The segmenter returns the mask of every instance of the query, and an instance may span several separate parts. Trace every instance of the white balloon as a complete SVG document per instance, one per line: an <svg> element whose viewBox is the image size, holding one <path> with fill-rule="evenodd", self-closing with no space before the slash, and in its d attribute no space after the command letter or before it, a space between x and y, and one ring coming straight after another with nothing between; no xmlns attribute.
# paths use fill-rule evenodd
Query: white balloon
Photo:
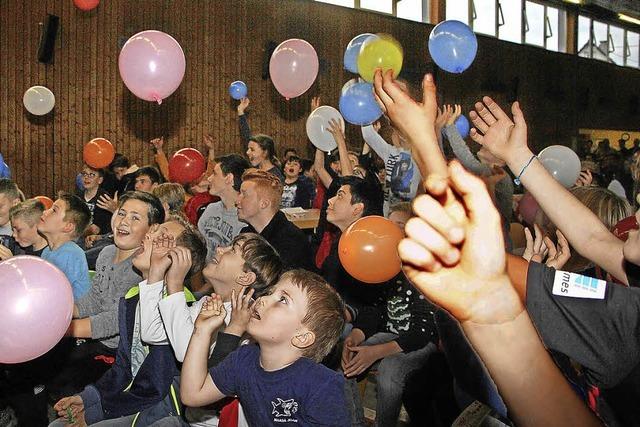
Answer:
<svg viewBox="0 0 640 427"><path fill-rule="evenodd" d="M24 93L23 99L23 103L26 109L32 114L40 116L48 113L55 107L55 97L51 90L43 86L33 86Z"/></svg>
<svg viewBox="0 0 640 427"><path fill-rule="evenodd" d="M320 106L313 111L309 116L306 123L306 130L309 140L319 149L325 152L329 152L336 148L337 145L332 134L328 131L329 127L329 123L331 119L337 120L340 124L341 129L344 131L345 126L343 117L338 110L330 106Z"/></svg>
<svg viewBox="0 0 640 427"><path fill-rule="evenodd" d="M542 150L538 156L539 160L553 177L566 188L573 187L580 173L581 167L581 163L577 154L568 147L560 145L553 145Z"/></svg>

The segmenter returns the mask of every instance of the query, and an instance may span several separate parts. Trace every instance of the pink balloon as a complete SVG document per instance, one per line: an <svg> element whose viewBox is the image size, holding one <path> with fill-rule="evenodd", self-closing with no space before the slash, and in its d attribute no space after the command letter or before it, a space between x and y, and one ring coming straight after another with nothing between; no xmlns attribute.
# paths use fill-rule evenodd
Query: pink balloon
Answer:
<svg viewBox="0 0 640 427"><path fill-rule="evenodd" d="M313 84L317 76L319 67L319 62L317 54L312 45L306 41L301 39L290 39L281 43L275 50L270 60L269 70L271 79L275 87L287 100L301 95L307 91Z"/></svg>
<svg viewBox="0 0 640 427"><path fill-rule="evenodd" d="M533 196L529 193L525 193L521 199L518 205L518 212L522 218L528 225L532 226L535 222L535 218L539 209L539 205Z"/></svg>
<svg viewBox="0 0 640 427"><path fill-rule="evenodd" d="M163 32L154 30L147 30L134 35L124 45L119 56L119 69L122 80L130 91L141 99L160 103L178 88L185 74L186 63L184 54L180 45L173 37Z"/></svg>
<svg viewBox="0 0 640 427"><path fill-rule="evenodd" d="M62 271L42 258L31 256L16 256L0 263L0 363L19 363L39 357L58 343L68 328L72 317L74 300L70 283Z"/></svg>

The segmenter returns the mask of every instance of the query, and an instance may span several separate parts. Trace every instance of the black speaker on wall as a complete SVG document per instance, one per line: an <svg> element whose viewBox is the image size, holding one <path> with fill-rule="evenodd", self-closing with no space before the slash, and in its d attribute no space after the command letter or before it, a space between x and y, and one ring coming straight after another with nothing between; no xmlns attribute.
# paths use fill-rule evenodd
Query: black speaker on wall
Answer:
<svg viewBox="0 0 640 427"><path fill-rule="evenodd" d="M59 27L59 16L48 14L45 23L38 51L38 61L45 63L49 63L53 61L55 42Z"/></svg>

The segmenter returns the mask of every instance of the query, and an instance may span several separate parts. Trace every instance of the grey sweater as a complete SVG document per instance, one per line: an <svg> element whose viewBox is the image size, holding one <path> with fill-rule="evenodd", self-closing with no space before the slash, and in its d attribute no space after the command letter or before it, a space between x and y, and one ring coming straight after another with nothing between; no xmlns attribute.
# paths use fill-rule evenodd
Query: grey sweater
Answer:
<svg viewBox="0 0 640 427"><path fill-rule="evenodd" d="M476 175L487 176L491 174L491 168L487 165L480 162L471 151L464 140L459 133L455 125L450 125L445 127L445 135L456 157L463 165L466 168ZM511 243L508 231L510 222L512 217L512 201L514 190L514 185L508 173L504 178L497 182L495 186L495 196L496 206L503 219L503 226L505 233L505 240L507 245L507 249L511 250Z"/></svg>
<svg viewBox="0 0 640 427"><path fill-rule="evenodd" d="M92 338L100 340L105 345L111 348L117 348L119 339L118 320L118 307L119 301L131 287L139 283L143 279L133 269L131 256L118 264L114 264L116 253L116 245L111 245L104 248L100 253L96 262L96 273L89 292L76 303L80 318L89 317L91 324Z"/></svg>

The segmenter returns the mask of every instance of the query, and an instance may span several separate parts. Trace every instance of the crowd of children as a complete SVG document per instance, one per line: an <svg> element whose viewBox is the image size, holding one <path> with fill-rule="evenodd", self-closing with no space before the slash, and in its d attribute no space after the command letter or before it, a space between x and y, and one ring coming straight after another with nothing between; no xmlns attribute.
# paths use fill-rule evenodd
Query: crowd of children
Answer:
<svg viewBox="0 0 640 427"><path fill-rule="evenodd" d="M185 186L169 182L163 138L153 139L156 165L137 166L118 153L107 170L82 166L82 190L76 195L60 193L50 209L23 195L14 181L0 178L0 261L19 255L40 256L64 271L72 287L75 303L67 335L50 352L31 362L0 366L0 425L180 426L367 425L358 381L376 374L375 425L396 426L404 403L414 425L450 425L461 412L492 419L493 425L631 425L637 422L639 343L634 334L640 323L637 267L640 263L639 225L625 196L594 185L594 157L587 159L576 187L568 191L555 181L528 147L525 118L517 102L508 114L486 96L468 113L474 125L469 137L481 146L476 155L454 126L460 106L436 106L433 77L424 76L422 102L413 101L408 83L377 71L374 92L386 115L377 123L362 127L362 151L350 152L342 128L334 121L328 127L338 148L330 157L317 149L309 161L288 148L280 163L273 138L250 131L247 98L237 106L238 124L247 153L216 155L214 138L204 138L209 151L207 172L195 182ZM340 259L339 244L342 233L359 218L382 214L406 233L398 249L404 270L387 283L370 285L350 275ZM313 234L299 229L280 209L294 207L320 209L320 220ZM516 179L539 205L538 214L525 218L519 212Z"/></svg>

